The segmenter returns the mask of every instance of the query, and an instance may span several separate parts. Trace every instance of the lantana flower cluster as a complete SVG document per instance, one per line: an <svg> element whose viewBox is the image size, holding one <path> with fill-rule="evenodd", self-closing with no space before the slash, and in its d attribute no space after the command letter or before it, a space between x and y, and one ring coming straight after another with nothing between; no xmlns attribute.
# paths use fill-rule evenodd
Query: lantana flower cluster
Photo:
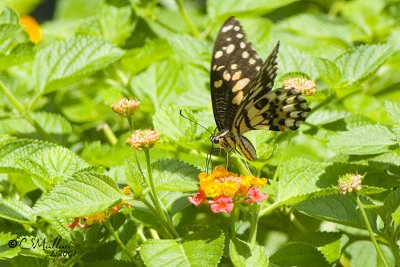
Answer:
<svg viewBox="0 0 400 267"><path fill-rule="evenodd" d="M339 178L338 187L341 194L344 195L348 194L352 192L360 191L362 187L362 181L364 177L362 175L358 174L349 173L344 175Z"/></svg>
<svg viewBox="0 0 400 267"><path fill-rule="evenodd" d="M223 212L229 213L234 209L234 204L259 202L268 198L257 189L264 186L268 180L265 178L259 178L252 176L240 176L227 170L222 166L217 166L211 174L203 172L199 173L200 187L198 193L188 199L190 202L197 206L203 203L210 204L212 212L216 213Z"/></svg>
<svg viewBox="0 0 400 267"><path fill-rule="evenodd" d="M308 96L314 95L317 90L316 84L313 80L309 80L302 78L292 78L290 79L284 80L283 83L284 88L293 88L298 92Z"/></svg>

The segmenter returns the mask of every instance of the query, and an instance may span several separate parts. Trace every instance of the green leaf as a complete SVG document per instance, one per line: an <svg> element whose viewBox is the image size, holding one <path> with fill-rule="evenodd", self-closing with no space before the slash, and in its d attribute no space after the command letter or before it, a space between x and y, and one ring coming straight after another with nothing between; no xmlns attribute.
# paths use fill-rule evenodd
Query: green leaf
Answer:
<svg viewBox="0 0 400 267"><path fill-rule="evenodd" d="M388 152L388 148L389 146L397 144L396 140L396 136L385 127L380 125L367 125L353 128L348 131L340 132L337 134L330 136L328 146L333 150L340 153L352 155L363 155L376 154L386 152Z"/></svg>
<svg viewBox="0 0 400 267"><path fill-rule="evenodd" d="M0 145L0 171L6 172L9 171L14 171L21 170L20 166L16 162L17 159L33 157L39 153L44 149L55 146L54 144L41 141L32 140L26 139L10 139Z"/></svg>
<svg viewBox="0 0 400 267"><path fill-rule="evenodd" d="M228 17L229 15L233 15L237 16L241 14L253 14L251 15L259 14L259 15L268 13L274 10L285 6L297 1L298 0L284 0L280 1L268 0L250 0L246 1L236 0L231 0L219 1L207 0L207 13L210 18L213 19L221 17Z"/></svg>
<svg viewBox="0 0 400 267"><path fill-rule="evenodd" d="M396 190L391 192L385 199L383 207L387 213L390 213L394 221L399 225L400 225L400 190L398 189Z"/></svg>
<svg viewBox="0 0 400 267"><path fill-rule="evenodd" d="M137 195L141 195L145 185L145 181L143 175L138 168L137 168L135 163L128 159L126 159L124 163L124 167L126 180L132 191Z"/></svg>
<svg viewBox="0 0 400 267"><path fill-rule="evenodd" d="M205 42L202 42L195 38L187 35L179 35L177 34L172 36L168 40L172 49L174 50L176 55L178 56L180 60L186 63L186 64L190 62L194 63L194 64L203 66L203 68L208 69L209 67L210 47L207 46Z"/></svg>
<svg viewBox="0 0 400 267"><path fill-rule="evenodd" d="M306 243L298 243L293 242L291 243L287 243L270 257L270 263L280 266L318 266L322 267L325 266L329 266L328 262L325 259L322 253L318 249L311 245Z"/></svg>
<svg viewBox="0 0 400 267"><path fill-rule="evenodd" d="M160 61L164 59L173 54L173 51L169 44L166 40L162 39L152 39L142 47L129 50L124 56L121 61L124 66L134 74L139 72L147 68L152 64Z"/></svg>
<svg viewBox="0 0 400 267"><path fill-rule="evenodd" d="M133 29L134 25L132 20L133 16L133 11L129 0L109 0L102 3L98 16L99 21L102 32L105 39L112 42L116 44L120 44L124 42L130 35Z"/></svg>
<svg viewBox="0 0 400 267"><path fill-rule="evenodd" d="M345 81L351 84L360 82L369 77L374 73L382 66L387 59L388 59L396 52L391 45L385 44L380 45L365 45L359 46L345 53L337 58L335 62L343 75L342 81Z"/></svg>
<svg viewBox="0 0 400 267"><path fill-rule="evenodd" d="M118 166L122 164L127 155L131 153L132 148L128 146L124 143L119 143L113 146L107 144L103 144L99 141L91 143L86 143L84 148L81 154L81 157L90 164L104 166L109 167Z"/></svg>
<svg viewBox="0 0 400 267"><path fill-rule="evenodd" d="M123 54L122 50L100 39L88 37L79 37L69 40L55 42L39 51L36 55L33 66L33 76L35 77L38 90L42 93L47 93L63 85L74 83L78 79L89 75L103 69L120 58Z"/></svg>
<svg viewBox="0 0 400 267"><path fill-rule="evenodd" d="M113 179L107 176L92 172L93 171L83 171L74 174L71 179L54 187L53 190L43 196L34 206L34 212L38 215L49 217L47 216L66 217L74 217L88 215L105 210L121 202L124 196Z"/></svg>
<svg viewBox="0 0 400 267"><path fill-rule="evenodd" d="M278 31L288 31L300 34L301 35L306 35L308 38L313 37L319 39L333 39L334 42L342 41L344 43L350 41L352 33L349 25L342 20L333 18L332 16L326 15L322 13L320 14L301 13L298 15L290 16L279 23L278 24Z"/></svg>
<svg viewBox="0 0 400 267"><path fill-rule="evenodd" d="M36 51L34 46L32 43L28 42L24 42L24 43L17 44L16 46L12 48L12 50L5 54L0 54L0 70L4 70L11 67L12 66L20 64L25 62L30 61L34 58L35 51Z"/></svg>
<svg viewBox="0 0 400 267"><path fill-rule="evenodd" d="M400 104L399 102L389 101L385 101L385 107L386 111L392 119L394 121L398 123L400 123Z"/></svg>
<svg viewBox="0 0 400 267"><path fill-rule="evenodd" d="M156 110L157 110L161 107L170 103L175 103L177 97L180 93L175 86L179 75L181 70L180 69L179 63L173 60L165 61L151 65L147 70L139 74L132 79L131 85L135 90L135 94L139 100L143 101L146 96L150 99Z"/></svg>
<svg viewBox="0 0 400 267"><path fill-rule="evenodd" d="M334 263L340 258L341 254L341 249L342 241L341 243L342 233L336 232L314 232L316 233L311 233L304 235L306 236L295 237L293 241L300 242L305 242L317 247L319 251L323 254L326 260L330 263Z"/></svg>
<svg viewBox="0 0 400 267"><path fill-rule="evenodd" d="M85 162L69 150L63 147L54 147L50 148L46 148L34 157L24 158L18 160L17 162L20 168L24 170L28 174L33 177L48 190L54 185L58 184L65 181L68 178L75 172L88 166Z"/></svg>
<svg viewBox="0 0 400 267"><path fill-rule="evenodd" d="M32 209L21 201L19 201L11 199L0 199L0 217L9 220L23 224L29 223L33 222Z"/></svg>
<svg viewBox="0 0 400 267"><path fill-rule="evenodd" d="M37 123L42 127L45 132L50 134L59 142L65 142L69 135L71 135L72 131L72 127L68 120L65 119L62 115L53 113L42 112L38 112L36 113L32 113L32 116Z"/></svg>
<svg viewBox="0 0 400 267"><path fill-rule="evenodd" d="M326 167L330 165L326 163L316 163L300 158L294 158L287 161L282 165L280 176L278 183L278 194L277 198L279 202L298 202L310 195L319 192L323 193L322 189L324 189L319 181L321 177L325 172ZM324 193L331 194L336 192L330 188Z"/></svg>
<svg viewBox="0 0 400 267"><path fill-rule="evenodd" d="M166 267L171 266L185 266L190 267L217 266L222 256L224 245L224 236L220 230L215 227L211 227L197 232L196 232L185 237L182 241L171 240L163 239L165 240L149 239L144 242L141 248L141 255L144 262L148 267L155 267L162 266Z"/></svg>
<svg viewBox="0 0 400 267"><path fill-rule="evenodd" d="M279 69L285 73L296 72L301 72L305 74L311 78L315 80L318 75L317 71L314 65L312 58L308 55L301 52L297 49L293 47L289 46L282 46L280 50L279 57Z"/></svg>
<svg viewBox="0 0 400 267"><path fill-rule="evenodd" d="M337 107L333 108L324 108L318 109L314 112L311 113L307 118L307 122L312 124L315 125L322 125L331 123L347 117L351 115L351 113L345 110L341 110Z"/></svg>
<svg viewBox="0 0 400 267"><path fill-rule="evenodd" d="M265 249L264 247L254 244L247 243L243 241L238 239L230 240L230 253L231 259L235 267L258 266L268 266L268 260Z"/></svg>
<svg viewBox="0 0 400 267"><path fill-rule="evenodd" d="M334 62L324 58L319 58L315 59L314 63L320 75L322 80L327 83L329 87L334 87L336 83L340 82L342 78L342 73Z"/></svg>
<svg viewBox="0 0 400 267"><path fill-rule="evenodd" d="M194 138L196 133L197 125L184 118L180 114L180 108L174 104L169 106L165 106L156 112L153 118L154 127L156 131L160 132L164 136L174 141L179 142L184 142ZM188 110L182 110L183 114L189 118L195 120L193 113Z"/></svg>
<svg viewBox="0 0 400 267"><path fill-rule="evenodd" d="M346 196L337 195L335 196L326 196L310 199L296 205L296 209L307 214L307 215L312 216L321 220L325 220L342 224L363 229L365 229L365 225L360 212L354 199ZM372 229L375 230L377 229L376 220L377 215L369 210L366 210L367 216L369 219Z"/></svg>
<svg viewBox="0 0 400 267"><path fill-rule="evenodd" d="M371 241L357 241L352 243L347 247L345 252L349 255L349 261L350 266L377 267L384 266L376 252L376 250L373 245ZM389 266L395 266L394 260L388 260L392 257L388 247L387 246L379 245L381 250L383 253Z"/></svg>
<svg viewBox="0 0 400 267"><path fill-rule="evenodd" d="M162 191L186 192L191 191L196 191L198 188L198 181L197 177L200 172L198 168L183 162L176 159L166 159L164 160L160 160L156 162L152 165L153 172L153 176L155 183L156 189Z"/></svg>
<svg viewBox="0 0 400 267"><path fill-rule="evenodd" d="M17 243L17 246L13 248L10 248L9 244L13 244L13 240L17 241L17 235L16 235L9 233L0 232L0 260L6 259L8 258L12 258L16 256L20 253L21 249L21 248ZM12 241L11 242L11 243L8 242Z"/></svg>

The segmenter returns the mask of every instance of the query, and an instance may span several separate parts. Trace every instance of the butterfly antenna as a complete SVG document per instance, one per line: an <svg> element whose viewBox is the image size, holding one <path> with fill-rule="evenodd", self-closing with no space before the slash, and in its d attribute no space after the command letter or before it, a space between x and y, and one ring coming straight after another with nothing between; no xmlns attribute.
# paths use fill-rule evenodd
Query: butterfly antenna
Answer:
<svg viewBox="0 0 400 267"><path fill-rule="evenodd" d="M184 115L183 116L183 111L184 110L180 109L180 116L201 127L211 134L212 136L213 134L213 133L205 127L197 122L191 119Z"/></svg>

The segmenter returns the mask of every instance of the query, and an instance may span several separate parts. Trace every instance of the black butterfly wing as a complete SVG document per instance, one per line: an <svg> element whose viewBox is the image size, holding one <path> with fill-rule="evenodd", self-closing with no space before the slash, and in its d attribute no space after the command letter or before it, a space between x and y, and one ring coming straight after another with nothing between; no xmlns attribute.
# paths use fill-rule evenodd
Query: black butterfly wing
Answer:
<svg viewBox="0 0 400 267"><path fill-rule="evenodd" d="M216 40L212 57L210 87L211 85L211 92L214 117L219 131L226 129L231 129L236 115L240 105L245 97L249 92L252 84L256 78L259 71L262 66L262 61L257 55L250 42L247 41L243 29L238 20L231 16L222 26Z"/></svg>

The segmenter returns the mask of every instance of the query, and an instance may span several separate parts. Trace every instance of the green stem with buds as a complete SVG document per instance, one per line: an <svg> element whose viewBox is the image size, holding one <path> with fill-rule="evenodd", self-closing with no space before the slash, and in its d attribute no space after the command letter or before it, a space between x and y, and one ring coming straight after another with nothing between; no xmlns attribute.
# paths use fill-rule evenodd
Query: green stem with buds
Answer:
<svg viewBox="0 0 400 267"><path fill-rule="evenodd" d="M356 201L359 208L366 227L369 234L372 242L376 250L378 255L382 262L385 267L389 267L388 263L387 263L385 258L375 238L375 236L373 232L366 213L362 203L360 199L358 193L356 196Z"/></svg>

